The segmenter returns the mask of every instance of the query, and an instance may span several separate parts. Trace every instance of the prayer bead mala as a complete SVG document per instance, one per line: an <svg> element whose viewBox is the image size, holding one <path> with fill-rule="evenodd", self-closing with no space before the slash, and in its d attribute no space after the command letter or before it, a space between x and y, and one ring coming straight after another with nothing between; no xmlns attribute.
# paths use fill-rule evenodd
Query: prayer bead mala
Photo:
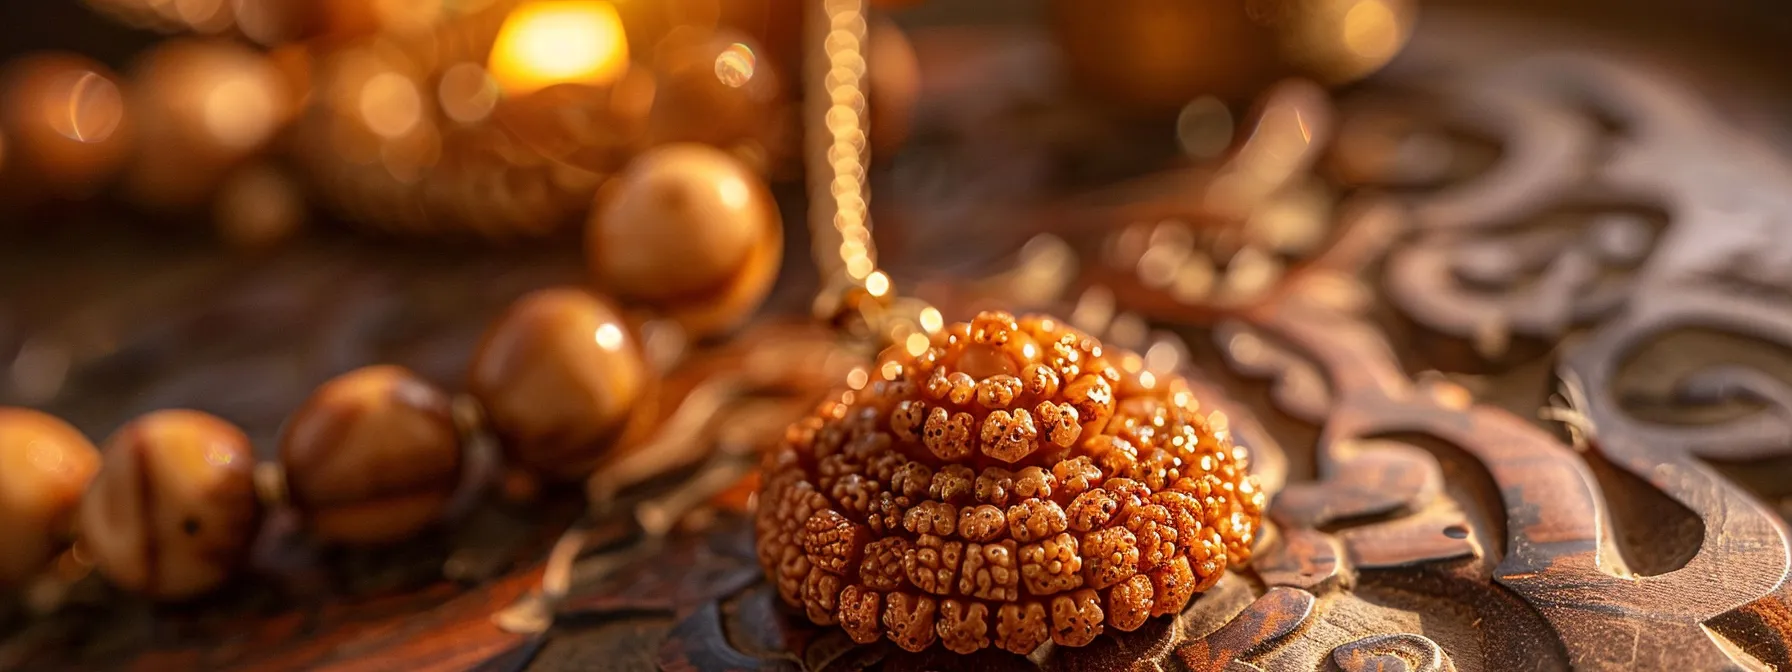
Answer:
<svg viewBox="0 0 1792 672"><path fill-rule="evenodd" d="M223 418L192 410L157 410L127 423L97 448L69 424L38 411L0 407L0 588L17 588L41 573L65 547L118 587L157 600L182 600L209 592L240 573L266 513L279 506L294 510L307 533L323 543L369 546L406 540L443 518L463 478L469 446L478 436L495 436L509 463L547 481L576 481L589 475L619 442L639 436L652 422L649 399L657 377L617 303L583 287L541 289L520 298L491 325L470 361L465 394L457 397L401 367L380 364L351 371L324 383L285 423L273 461L259 464L246 433ZM607 206L593 216L590 249L594 276L637 304L688 321L695 337L724 331L756 308L777 269L781 231L777 210L760 178L723 151L696 145L671 145L648 151L606 195ZM656 282L673 282L688 291L653 292ZM669 221L680 235L675 240L657 233Z"/></svg>

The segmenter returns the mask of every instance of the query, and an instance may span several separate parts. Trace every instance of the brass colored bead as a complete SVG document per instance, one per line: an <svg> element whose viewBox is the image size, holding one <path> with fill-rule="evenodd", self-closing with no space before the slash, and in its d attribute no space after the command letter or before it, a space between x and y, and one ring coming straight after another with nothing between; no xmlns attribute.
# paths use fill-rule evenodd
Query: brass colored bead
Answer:
<svg viewBox="0 0 1792 672"><path fill-rule="evenodd" d="M462 455L448 395L399 366L372 366L349 372L326 383L291 417L282 435L279 452L293 505L303 514L307 529L321 539L352 544L378 544L403 540L441 517L458 483Z"/></svg>
<svg viewBox="0 0 1792 672"><path fill-rule="evenodd" d="M260 511L252 476L254 457L248 438L240 429L217 417L191 410L166 410L147 414L121 428L105 444L101 469L79 508L80 537L99 571L116 586L157 599L174 600L192 597L213 589L228 580L245 557L255 535Z"/></svg>
<svg viewBox="0 0 1792 672"><path fill-rule="evenodd" d="M16 586L34 576L53 557L68 528L82 494L99 468L100 454L78 430L53 416L26 409L0 407L0 587Z"/></svg>
<svg viewBox="0 0 1792 672"><path fill-rule="evenodd" d="M638 157L601 195L587 227L587 259L599 284L616 292L623 299L646 303L669 313L694 334L705 335L733 328L760 305L775 279L782 254L782 230L777 208L762 180L734 158L716 148L695 144L677 144L660 147Z"/></svg>
<svg viewBox="0 0 1792 672"><path fill-rule="evenodd" d="M521 298L489 329L472 362L467 389L484 406L490 427L509 457L519 465L551 478L570 481L585 477L629 426L632 413L645 397L652 378L634 336L612 304L582 289L558 288L537 291Z"/></svg>

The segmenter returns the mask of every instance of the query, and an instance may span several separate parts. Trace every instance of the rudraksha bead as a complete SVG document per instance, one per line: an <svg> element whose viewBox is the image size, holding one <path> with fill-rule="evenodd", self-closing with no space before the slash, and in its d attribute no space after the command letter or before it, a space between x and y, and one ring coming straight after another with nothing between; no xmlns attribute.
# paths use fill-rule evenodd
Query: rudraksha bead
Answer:
<svg viewBox="0 0 1792 672"><path fill-rule="evenodd" d="M1088 644L1107 627L1132 631L1152 616L1176 613L1197 593L1214 585L1230 563L1245 562L1266 502L1247 471L1245 453L1211 425L1185 380L1119 366L1137 357L1105 350L1099 341L1052 319L985 312L971 322L942 329L919 353L896 347L880 356L872 383L830 399L788 433L785 442L766 456L756 521L759 559L785 600L820 624L840 623L857 642L883 637L916 651L937 641L959 653L994 645L1024 655L1048 640L1068 647Z"/></svg>

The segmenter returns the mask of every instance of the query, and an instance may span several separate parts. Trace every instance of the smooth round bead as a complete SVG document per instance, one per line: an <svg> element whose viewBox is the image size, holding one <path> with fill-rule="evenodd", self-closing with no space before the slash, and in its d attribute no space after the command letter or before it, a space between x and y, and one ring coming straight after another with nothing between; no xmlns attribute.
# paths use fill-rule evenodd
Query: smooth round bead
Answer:
<svg viewBox="0 0 1792 672"><path fill-rule="evenodd" d="M279 454L292 504L301 512L309 532L322 540L352 544L377 544L402 540L440 519L459 482L461 452L449 396L400 366L372 366L350 372L325 383L289 420L281 437Z"/></svg>
<svg viewBox="0 0 1792 672"><path fill-rule="evenodd" d="M26 409L0 407L0 587L16 586L38 573L52 558L65 537L80 497L99 468L100 454L78 430L53 416Z"/></svg>
<svg viewBox="0 0 1792 672"><path fill-rule="evenodd" d="M232 424L209 414L188 410L166 410L147 414L119 429L104 445L102 467L79 509L80 538L98 570L116 586L157 599L176 600L195 596L223 584L243 561L256 533L260 510L253 483L253 452L246 434Z"/></svg>
<svg viewBox="0 0 1792 672"><path fill-rule="evenodd" d="M467 390L483 405L491 429L500 439L508 456L517 464L550 478L571 481L586 476L627 428L632 414L645 396L651 382L650 373L633 335L614 306L582 289L560 288L536 291L519 299L487 332L472 361Z"/></svg>
<svg viewBox="0 0 1792 672"><path fill-rule="evenodd" d="M86 196L102 187L124 161L129 147L128 121L123 97L114 75L100 64L80 56L57 54L30 56L8 67L0 84L0 133L6 142L0 160L8 183L28 200L47 193L76 197Z"/></svg>
<svg viewBox="0 0 1792 672"><path fill-rule="evenodd" d="M761 179L735 158L710 146L678 143L657 148L637 157L600 195L587 229L588 262L598 283L625 299L649 304L670 313L696 335L711 334L734 327L760 305L776 276L782 250L782 232L777 207Z"/></svg>
<svg viewBox="0 0 1792 672"><path fill-rule="evenodd" d="M266 56L230 41L173 40L151 50L134 69L126 98L138 125L138 141L124 181L127 192L139 205L167 209L186 209L206 201L234 167L266 146L292 113L292 96L281 73Z"/></svg>

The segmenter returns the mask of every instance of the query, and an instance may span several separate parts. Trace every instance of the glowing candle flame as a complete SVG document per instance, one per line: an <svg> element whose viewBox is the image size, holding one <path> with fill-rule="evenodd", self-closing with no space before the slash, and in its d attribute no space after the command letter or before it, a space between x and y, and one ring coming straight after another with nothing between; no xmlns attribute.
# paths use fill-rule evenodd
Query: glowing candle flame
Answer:
<svg viewBox="0 0 1792 672"><path fill-rule="evenodd" d="M615 81L627 68L628 50L620 17L612 3L597 0L554 0L524 4L507 17L499 32L489 59L489 72L507 95L521 95L553 85L567 83L602 85Z"/></svg>

